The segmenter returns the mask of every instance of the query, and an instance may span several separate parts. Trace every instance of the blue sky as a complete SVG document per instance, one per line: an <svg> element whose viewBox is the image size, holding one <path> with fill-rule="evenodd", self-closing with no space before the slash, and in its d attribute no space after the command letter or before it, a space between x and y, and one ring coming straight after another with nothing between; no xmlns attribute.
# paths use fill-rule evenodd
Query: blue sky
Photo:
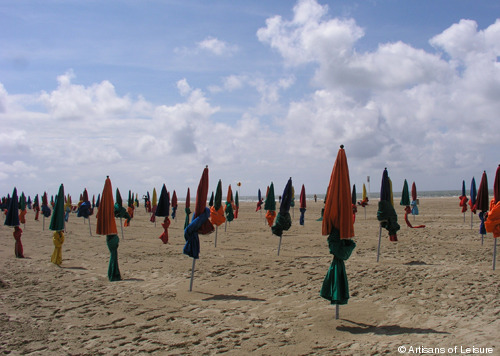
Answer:
<svg viewBox="0 0 500 356"><path fill-rule="evenodd" d="M4 1L0 2L0 196L11 192L14 186L30 195L46 191L56 193L61 182L75 196L86 187L91 194L101 192L106 174L123 193L130 189L141 194L163 184L183 197L188 186L195 189L204 165L209 164L211 185L222 179L224 188L242 181L241 195L254 195L273 181L279 192L291 175L297 191L303 183L308 193L325 193L339 144L345 144L352 182L360 190L367 176L371 176L371 192L378 191L383 168L387 167L396 191L401 190L404 179L415 182L420 190L460 189L462 180L479 179L485 169L491 181L500 159L498 142L500 103L500 2L494 1L239 1Z"/></svg>

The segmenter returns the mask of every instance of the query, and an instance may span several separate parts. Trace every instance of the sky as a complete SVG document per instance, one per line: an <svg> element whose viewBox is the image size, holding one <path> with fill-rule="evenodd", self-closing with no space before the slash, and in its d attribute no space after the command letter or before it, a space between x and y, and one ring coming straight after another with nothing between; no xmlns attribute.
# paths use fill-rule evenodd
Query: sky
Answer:
<svg viewBox="0 0 500 356"><path fill-rule="evenodd" d="M379 191L383 168L387 167L395 193L401 191L405 179L419 190L459 190L464 179L468 188L473 176L478 184L485 170L491 187L500 158L500 6L499 0L391 0L207 1L203 0L97 1L87 0L55 1L2 0L0 8L0 197L11 193L14 187L28 195L56 194L62 182L66 192L76 197L86 188L90 195L102 192L106 175L125 197L130 190L141 195L163 186L183 199L189 186L193 197L204 167L209 166L211 191L221 179L224 192L229 184L243 196L255 195L273 182L278 196L291 176L297 196L303 184L308 194L325 194L340 144L345 146L351 182L361 192L363 183L374 196Z"/></svg>

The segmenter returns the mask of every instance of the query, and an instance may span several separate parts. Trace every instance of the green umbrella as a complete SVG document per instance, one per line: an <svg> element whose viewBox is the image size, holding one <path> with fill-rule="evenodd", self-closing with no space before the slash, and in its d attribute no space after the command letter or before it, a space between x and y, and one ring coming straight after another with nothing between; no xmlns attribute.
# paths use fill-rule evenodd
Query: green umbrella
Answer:
<svg viewBox="0 0 500 356"><path fill-rule="evenodd" d="M405 178L404 182L401 199L400 201L400 205L405 206L410 206L411 202L410 201L410 197L408 184L406 179Z"/></svg>
<svg viewBox="0 0 500 356"><path fill-rule="evenodd" d="M62 183L59 189L58 195L56 197L55 204L49 227L49 229L54 231L53 238L54 249L53 253L51 257L51 262L57 265L61 265L62 261L62 246L64 242L64 236L63 232L64 228L64 188Z"/></svg>
<svg viewBox="0 0 500 356"><path fill-rule="evenodd" d="M272 181L269 187L264 204L264 208L266 211L266 219L268 223L269 226L272 227L276 216L276 205L273 182Z"/></svg>

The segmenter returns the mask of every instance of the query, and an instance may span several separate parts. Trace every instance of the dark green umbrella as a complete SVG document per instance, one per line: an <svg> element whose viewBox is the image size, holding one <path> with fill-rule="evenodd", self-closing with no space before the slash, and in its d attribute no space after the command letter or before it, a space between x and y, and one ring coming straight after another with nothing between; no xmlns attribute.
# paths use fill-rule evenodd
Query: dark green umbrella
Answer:
<svg viewBox="0 0 500 356"><path fill-rule="evenodd" d="M51 220L49 227L50 230L54 231L53 238L54 249L53 253L51 257L51 262L57 265L61 265L62 261L62 246L65 240L63 232L64 228L64 188L62 183L59 189L58 195L56 197L55 204L52 215Z"/></svg>
<svg viewBox="0 0 500 356"><path fill-rule="evenodd" d="M220 179L219 179L216 190L215 196L212 200L212 205L210 208L210 219L211 223L215 226L215 238L214 242L215 242L214 246L217 246L218 227L227 220L224 215L224 209L222 206L222 183ZM213 192L212 195L213 198Z"/></svg>
<svg viewBox="0 0 500 356"><path fill-rule="evenodd" d="M377 253L377 263L379 260L381 237L381 233L383 227L388 230L390 241L397 242L397 231L401 228L397 221L397 215L394 208L392 201L392 185L388 173L387 168L384 168L381 184L380 199L378 205L377 218L380 223L379 238L378 248Z"/></svg>
<svg viewBox="0 0 500 356"><path fill-rule="evenodd" d="M14 186L12 197L9 201L8 208L4 225L14 227L13 235L15 240L15 254L17 258L24 258L22 241L21 243L22 229L18 226L20 225L19 218L19 204L18 199L17 190Z"/></svg>
<svg viewBox="0 0 500 356"><path fill-rule="evenodd" d="M275 200L274 185L272 181L271 183L268 190L264 204L264 208L266 212L265 216L269 226L272 227L276 216L276 202Z"/></svg>
<svg viewBox="0 0 500 356"><path fill-rule="evenodd" d="M284 189L280 206L280 210L276 218L275 224L272 227L272 233L280 237L278 249L278 256L279 256L282 237L283 231L288 230L291 226L292 223L289 211L291 206L292 198L292 180L290 177Z"/></svg>
<svg viewBox="0 0 500 356"><path fill-rule="evenodd" d="M123 228L122 220L124 217L128 221L130 220L130 216L126 210L123 206L123 201L119 190L117 187L115 196L116 196L115 200L114 209L114 216L120 218L120 225L121 229L122 239L124 239Z"/></svg>

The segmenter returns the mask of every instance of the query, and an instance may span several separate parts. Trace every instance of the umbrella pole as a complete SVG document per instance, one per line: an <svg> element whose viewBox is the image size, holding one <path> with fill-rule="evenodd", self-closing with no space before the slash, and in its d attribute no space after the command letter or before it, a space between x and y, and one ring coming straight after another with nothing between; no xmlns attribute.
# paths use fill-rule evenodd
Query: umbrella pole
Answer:
<svg viewBox="0 0 500 356"><path fill-rule="evenodd" d="M496 262L496 252L497 242L497 238L494 238L494 242L493 257L493 270L495 270Z"/></svg>
<svg viewBox="0 0 500 356"><path fill-rule="evenodd" d="M363 207L364 209L365 221L366 219L366 207Z"/></svg>
<svg viewBox="0 0 500 356"><path fill-rule="evenodd" d="M281 235L280 237L278 249L278 252L277 254L279 257L281 244L282 239Z"/></svg>
<svg viewBox="0 0 500 356"><path fill-rule="evenodd" d="M88 218L89 227L89 231L91 237L92 236L90 218Z"/></svg>
<svg viewBox="0 0 500 356"><path fill-rule="evenodd" d="M335 319L338 320L339 318L339 304L336 304L335 315Z"/></svg>
<svg viewBox="0 0 500 356"><path fill-rule="evenodd" d="M465 211L463 215L464 221L465 223Z"/></svg>
<svg viewBox="0 0 500 356"><path fill-rule="evenodd" d="M380 226L379 235L378 247L377 252L377 262L379 262L380 248L381 242L381 238L382 226Z"/></svg>
<svg viewBox="0 0 500 356"><path fill-rule="evenodd" d="M227 219L225 222L225 233L227 229Z"/></svg>
<svg viewBox="0 0 500 356"><path fill-rule="evenodd" d="M189 291L192 291L193 281L194 276L195 264L196 259L194 257L193 259L191 275Z"/></svg>
<svg viewBox="0 0 500 356"><path fill-rule="evenodd" d="M121 232L122 238L124 241L123 226L122 221L122 217L120 217L120 222Z"/></svg>
<svg viewBox="0 0 500 356"><path fill-rule="evenodd" d="M45 216L43 216L43 230L44 232L45 220Z"/></svg>
<svg viewBox="0 0 500 356"><path fill-rule="evenodd" d="M217 238L218 226L216 226L215 231L215 247L217 247Z"/></svg>
<svg viewBox="0 0 500 356"><path fill-rule="evenodd" d="M481 234L481 243L483 246L484 242L484 236L485 235Z"/></svg>
<svg viewBox="0 0 500 356"><path fill-rule="evenodd" d="M471 210L471 231L473 228L473 213Z"/></svg>

